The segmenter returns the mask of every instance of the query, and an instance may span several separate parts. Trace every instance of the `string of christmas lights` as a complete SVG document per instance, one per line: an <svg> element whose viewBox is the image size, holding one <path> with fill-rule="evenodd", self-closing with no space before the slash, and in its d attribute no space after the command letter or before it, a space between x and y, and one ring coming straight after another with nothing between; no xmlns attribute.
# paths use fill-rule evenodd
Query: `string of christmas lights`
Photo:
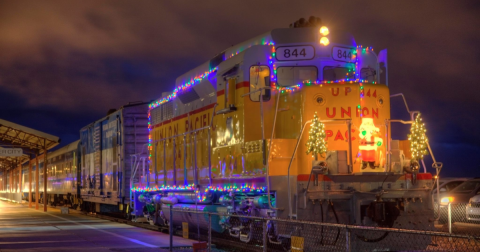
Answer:
<svg viewBox="0 0 480 252"><path fill-rule="evenodd" d="M362 103L364 95L363 90L363 83L369 83L368 80L361 79L357 72L359 60L358 53L365 53L368 51L373 51L373 47L363 47L361 44L351 51L355 62L355 67L353 71L354 79L349 78L349 73L345 74L347 78L333 81L306 81L292 86L284 87L276 85L277 77L277 70L275 62L276 49L273 41L268 41L264 37L260 45L271 45L271 53L268 57L268 64L271 69L273 69L273 73L270 77L272 87L277 90L283 93L285 92L289 93L300 89L302 86L319 85L334 83L359 83L360 87L360 103L357 107L361 117L363 116L362 111ZM149 105L148 120L149 140L148 149L152 151L152 137L150 133L151 129L151 109L155 108L175 98L179 92L184 91L198 83L218 70L218 66L196 77L195 77L188 82L178 87L168 96L154 102ZM225 60L230 58L251 47L259 43L255 42L254 43L238 50L230 55L226 56ZM151 163L151 152L149 155L149 163ZM376 82L371 82L371 84L376 84Z"/></svg>
<svg viewBox="0 0 480 252"><path fill-rule="evenodd" d="M323 86L325 84L336 84L334 83L346 84L350 83L351 84L356 83L360 83L359 84L361 88L361 92L363 92L363 84L378 84L375 82L368 82L368 80L358 79L353 80L347 79L340 79L342 80L328 81L319 81L321 80L313 81L305 81L301 83L291 86L285 86L287 87L280 86L273 84L272 86L274 90L277 90L283 93L283 92L287 92L287 93L296 91L300 89L304 86L317 85ZM363 95L361 95L361 98L363 98Z"/></svg>
<svg viewBox="0 0 480 252"><path fill-rule="evenodd" d="M152 192L169 191L176 190L180 191L195 190L195 185L193 184L189 184L191 185L183 186L163 186L163 185L160 187L157 186L153 187L135 187L131 188L131 191L134 192Z"/></svg>
<svg viewBox="0 0 480 252"><path fill-rule="evenodd" d="M357 79L358 78L360 77L359 73L357 73L356 69L358 69L359 58L358 55L360 50L362 54L367 52L368 51L373 51L373 48L371 47L365 47L365 49L362 45L358 45L354 53L355 61L355 68L353 72L353 73ZM362 83L359 84L360 91L359 104L357 105L357 109L360 115L360 117L363 117L363 108L364 88ZM374 81L373 84L376 84Z"/></svg>
<svg viewBox="0 0 480 252"><path fill-rule="evenodd" d="M218 69L218 67L214 67L216 68L211 69L207 72L205 72L202 74L193 78L189 81L180 86L177 87L173 92L173 93L166 97L160 99L150 104L149 103L148 120L148 124L147 122L149 134L148 145L148 150L152 151L152 137L150 133L151 129L151 110L173 99L177 96L179 92L183 92L190 88L199 83L204 79L209 77L212 73L215 73ZM149 157L149 163L151 163L151 158L152 156L150 152Z"/></svg>
<svg viewBox="0 0 480 252"><path fill-rule="evenodd" d="M322 158L324 153L326 153L327 149L327 144L325 140L326 136L325 130L324 129L324 125L319 119L317 115L317 112L315 112L313 120L311 124L311 127L309 131L309 137L306 144L307 148L306 154L312 153L312 156L317 160L319 154Z"/></svg>
<svg viewBox="0 0 480 252"><path fill-rule="evenodd" d="M232 57L237 55L247 49L253 47L251 46L260 45L274 45L274 42L272 41L267 41L264 37L260 43L254 42L254 43L249 45L244 48L241 47L241 48L234 53L232 53L226 56L225 59L226 60L232 58Z"/></svg>
<svg viewBox="0 0 480 252"><path fill-rule="evenodd" d="M266 187L257 187L253 185L244 184L240 186L235 185L221 186L209 186L204 189L204 193L213 192L251 192L262 193L266 191ZM132 192L152 192L175 191L194 191L199 192L197 185L192 184L185 186L165 186L157 187L159 186L151 187L135 187L131 188Z"/></svg>
<svg viewBox="0 0 480 252"><path fill-rule="evenodd" d="M197 84L218 70L218 67L214 67L216 68L211 69L207 72L205 72L202 74L193 78L189 81L176 88L173 92L173 93L166 97L160 99L150 104L149 107L151 109L155 108L162 104L167 102L175 98L179 92L184 91L189 88Z"/></svg>
<svg viewBox="0 0 480 252"><path fill-rule="evenodd" d="M411 153L412 157L412 161L415 160L419 160L423 159L424 155L428 155L427 145L428 139L426 135L426 129L421 117L420 113L419 113L411 127L411 134L408 135L408 140L410 140Z"/></svg>

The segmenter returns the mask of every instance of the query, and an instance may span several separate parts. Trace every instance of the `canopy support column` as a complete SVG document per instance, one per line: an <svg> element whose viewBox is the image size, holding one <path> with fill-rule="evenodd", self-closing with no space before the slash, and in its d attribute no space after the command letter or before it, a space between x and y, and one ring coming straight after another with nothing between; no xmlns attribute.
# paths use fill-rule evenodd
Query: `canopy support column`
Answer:
<svg viewBox="0 0 480 252"><path fill-rule="evenodd" d="M33 207L32 206L32 160L30 155L29 166L29 176L28 174L29 180L29 194L28 198L29 204L29 208Z"/></svg>
<svg viewBox="0 0 480 252"><path fill-rule="evenodd" d="M48 197L47 196L47 153L46 142L45 140L44 158L43 174L44 178L44 190L43 194L44 202L44 212L47 212Z"/></svg>
<svg viewBox="0 0 480 252"><path fill-rule="evenodd" d="M38 210L39 208L39 197L40 199L39 192L39 165L38 156L38 152L37 152L35 160L36 160L35 181L35 198L36 200L35 205L35 209Z"/></svg>
<svg viewBox="0 0 480 252"><path fill-rule="evenodd" d="M20 163L19 168L19 191L21 195L23 195L22 182L22 166ZM22 198L24 197L21 197L20 200L21 201L20 204L22 202Z"/></svg>
<svg viewBox="0 0 480 252"><path fill-rule="evenodd" d="M13 169L14 171L13 166L10 170L10 183L9 190L10 188L10 193L13 193L14 191L13 185L14 183L14 176Z"/></svg>

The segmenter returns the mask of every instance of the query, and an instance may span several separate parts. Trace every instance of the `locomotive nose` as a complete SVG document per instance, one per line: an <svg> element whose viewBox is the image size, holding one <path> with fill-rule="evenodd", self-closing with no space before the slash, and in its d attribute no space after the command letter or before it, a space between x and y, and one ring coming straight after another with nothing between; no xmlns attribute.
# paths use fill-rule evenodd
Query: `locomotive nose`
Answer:
<svg viewBox="0 0 480 252"><path fill-rule="evenodd" d="M295 108L298 114L297 120L292 122L289 127L284 127L289 130L300 132L301 124L313 119L316 113L320 122L324 125L325 139L328 151L340 153L345 153L346 160L352 172L381 172L385 171L386 159L386 136L388 126L385 121L390 118L389 103L389 92L387 86L354 82L344 83L329 83L322 82L304 85L296 92L300 94L291 93L288 107L291 118L295 117ZM308 133L312 126L307 124L302 140L305 144L312 136ZM305 159L303 166L310 167L313 158L307 155L299 158ZM367 163L367 170L361 162L362 155L366 162L372 161L374 164ZM302 146L298 151L307 151ZM285 98L279 101L284 102ZM353 162L359 158L358 162Z"/></svg>

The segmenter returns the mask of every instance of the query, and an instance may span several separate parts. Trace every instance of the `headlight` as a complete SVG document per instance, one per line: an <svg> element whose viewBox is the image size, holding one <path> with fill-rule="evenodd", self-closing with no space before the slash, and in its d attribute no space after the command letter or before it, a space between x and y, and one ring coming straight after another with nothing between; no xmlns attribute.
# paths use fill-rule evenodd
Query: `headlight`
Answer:
<svg viewBox="0 0 480 252"><path fill-rule="evenodd" d="M327 46L329 43L329 39L326 37L322 37L320 40L320 44L321 44L325 46Z"/></svg>
<svg viewBox="0 0 480 252"><path fill-rule="evenodd" d="M448 205L448 203L452 203L454 200L454 198L452 197L443 197L441 200L441 204L444 205Z"/></svg>
<svg viewBox="0 0 480 252"><path fill-rule="evenodd" d="M327 36L329 34L329 30L326 26L322 26L319 31L321 35L322 34L323 36Z"/></svg>

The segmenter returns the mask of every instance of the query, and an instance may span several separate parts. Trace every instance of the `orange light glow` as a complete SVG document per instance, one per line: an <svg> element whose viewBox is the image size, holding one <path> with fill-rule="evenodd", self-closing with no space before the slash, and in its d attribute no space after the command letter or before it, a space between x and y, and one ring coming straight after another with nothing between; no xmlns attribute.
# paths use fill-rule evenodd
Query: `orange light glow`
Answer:
<svg viewBox="0 0 480 252"><path fill-rule="evenodd" d="M326 26L322 26L319 31L321 35L322 34L323 36L327 36L329 34L329 30Z"/></svg>
<svg viewBox="0 0 480 252"><path fill-rule="evenodd" d="M329 39L326 37L322 37L320 40L320 44L321 44L325 46L327 46L329 43Z"/></svg>

